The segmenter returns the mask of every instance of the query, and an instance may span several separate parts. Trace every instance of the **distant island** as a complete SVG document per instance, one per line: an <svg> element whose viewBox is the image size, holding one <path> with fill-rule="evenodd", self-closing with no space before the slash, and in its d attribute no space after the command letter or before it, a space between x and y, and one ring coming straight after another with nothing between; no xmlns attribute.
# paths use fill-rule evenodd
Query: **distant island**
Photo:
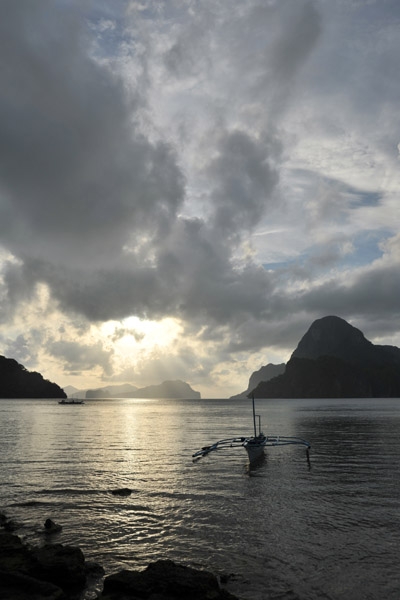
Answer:
<svg viewBox="0 0 400 600"><path fill-rule="evenodd" d="M91 390L87 390L85 395L86 399L101 398L168 398L191 399L201 399L201 393L193 390L189 384L180 380L167 380L158 385L152 385L141 388L128 385L128 391L124 385L123 391L112 386Z"/></svg>
<svg viewBox="0 0 400 600"><path fill-rule="evenodd" d="M328 316L315 321L300 341L287 364L283 374L258 383L247 395L262 398L331 398L400 397L400 349L394 346L374 345L364 337L362 332L337 316Z"/></svg>
<svg viewBox="0 0 400 600"><path fill-rule="evenodd" d="M267 381L284 373L287 364L283 363L277 365L270 363L268 365L262 366L259 370L254 372L250 377L248 386L246 390L242 392L231 397L230 399L244 399L248 398L251 393L256 387L259 383Z"/></svg>
<svg viewBox="0 0 400 600"><path fill-rule="evenodd" d="M30 372L22 365L15 360L0 356L0 398L67 398L66 393L56 384L44 379L40 373L34 372Z"/></svg>
<svg viewBox="0 0 400 600"><path fill-rule="evenodd" d="M138 390L138 387L130 384L123 384L119 385L112 385L100 388L85 390L87 391L80 392L76 390L77 394L73 394L73 396L81 395L87 399L100 398L113 398L130 397L130 394L132 394ZM64 391L68 391L65 388Z"/></svg>

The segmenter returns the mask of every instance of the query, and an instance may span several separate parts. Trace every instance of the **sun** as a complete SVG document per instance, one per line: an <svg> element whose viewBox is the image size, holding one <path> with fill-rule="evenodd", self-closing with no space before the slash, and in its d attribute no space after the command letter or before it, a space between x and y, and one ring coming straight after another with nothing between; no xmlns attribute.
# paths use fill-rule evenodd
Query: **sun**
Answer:
<svg viewBox="0 0 400 600"><path fill-rule="evenodd" d="M128 353L142 352L143 350L152 351L155 347L162 348L167 347L173 343L183 331L183 327L179 320L170 317L162 319L158 321L141 319L135 316L131 316L119 321L110 321L103 323L100 329L101 335L111 341L115 351L123 354Z"/></svg>

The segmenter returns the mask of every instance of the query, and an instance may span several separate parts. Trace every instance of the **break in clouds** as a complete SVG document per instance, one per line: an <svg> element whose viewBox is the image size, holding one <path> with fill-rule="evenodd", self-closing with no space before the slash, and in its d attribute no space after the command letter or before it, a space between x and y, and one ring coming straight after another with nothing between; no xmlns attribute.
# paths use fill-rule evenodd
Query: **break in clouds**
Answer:
<svg viewBox="0 0 400 600"><path fill-rule="evenodd" d="M396 3L371 3L363 8L352 2L271 1L169 2L65 2L2 1L0 25L1 84L0 111L0 169L1 317L4 330L44 285L54 306L63 314L93 324L135 316L146 319L177 318L185 326L184 333L215 344L215 362L267 347L291 349L314 318L333 313L348 319L372 335L396 334L399 313L398 166L397 63L399 11ZM71 367L101 365L105 374L111 376L110 353L95 342L89 347L48 334L47 353L67 360Z"/></svg>

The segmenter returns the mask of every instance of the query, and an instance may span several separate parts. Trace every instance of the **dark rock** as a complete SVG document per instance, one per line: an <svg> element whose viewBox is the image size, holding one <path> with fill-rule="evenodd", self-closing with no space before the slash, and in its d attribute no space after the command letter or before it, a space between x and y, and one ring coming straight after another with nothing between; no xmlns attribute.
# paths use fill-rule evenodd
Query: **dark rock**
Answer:
<svg viewBox="0 0 400 600"><path fill-rule="evenodd" d="M40 581L27 575L18 572L0 571L0 600L63 600L65 597L63 591L57 586L48 582Z"/></svg>
<svg viewBox="0 0 400 600"><path fill-rule="evenodd" d="M50 519L46 519L44 526L45 528L45 533L49 534L56 533L62 531L62 526L58 524L57 524Z"/></svg>
<svg viewBox="0 0 400 600"><path fill-rule="evenodd" d="M0 556L7 553L7 552L22 548L23 546L21 539L17 535L4 531L0 532Z"/></svg>
<svg viewBox="0 0 400 600"><path fill-rule="evenodd" d="M230 581L231 581L236 579L236 575L233 573L224 573L220 575L220 582L225 585L226 584Z"/></svg>
<svg viewBox="0 0 400 600"><path fill-rule="evenodd" d="M39 548L35 548L32 553L37 563L35 575L40 579L54 583L64 589L77 588L84 587L86 582L85 563L84 555L80 549L76 547L66 546L59 544L49 544Z"/></svg>
<svg viewBox="0 0 400 600"><path fill-rule="evenodd" d="M85 562L85 572L87 576L88 577L94 579L99 579L105 575L105 571L103 567L98 563L97 562L87 561L89 562Z"/></svg>
<svg viewBox="0 0 400 600"><path fill-rule="evenodd" d="M0 527L3 527L4 530L8 532L12 532L18 529L18 525L15 521L11 520L8 519L4 513L0 513Z"/></svg>
<svg viewBox="0 0 400 600"><path fill-rule="evenodd" d="M80 548L50 544L40 548L31 547L21 541L19 537L8 532L0 531L0 600L40 600L77 599L80 595L86 584L88 577L91 585L104 576L104 569L96 563L86 563Z"/></svg>
<svg viewBox="0 0 400 600"><path fill-rule="evenodd" d="M168 559L151 564L143 571L131 571L125 570L106 578L102 594L98 587L104 574L104 569L97 563L86 563L83 555L80 549L59 544L49 544L42 547L31 547L23 543L19 537L8 532L0 531L0 600L78 600L83 593L95 593L98 599L109 600L237 600L235 596L220 588L217 578L211 573L176 564ZM4 515L0 515L1 522L7 520ZM225 576L226 582L231 576Z"/></svg>
<svg viewBox="0 0 400 600"><path fill-rule="evenodd" d="M36 562L27 546L24 545L18 536L7 532L0 532L0 568L2 571L13 572L18 572L29 575L36 569Z"/></svg>
<svg viewBox="0 0 400 600"><path fill-rule="evenodd" d="M103 593L100 597L104 600L114 600L127 599L136 600L140 599L175 600L181 599L200 600L235 600L235 597L220 588L216 577L210 572L197 570L186 566L178 565L169 560L161 560L151 564L142 572L125 570L105 578Z"/></svg>
<svg viewBox="0 0 400 600"><path fill-rule="evenodd" d="M111 492L114 495L124 496L128 496L131 495L132 491L131 489L127 488L119 488L121 489L116 489Z"/></svg>
<svg viewBox="0 0 400 600"><path fill-rule="evenodd" d="M19 526L17 525L19 524L12 520L7 520L4 524L3 526L6 532L13 532L17 530Z"/></svg>

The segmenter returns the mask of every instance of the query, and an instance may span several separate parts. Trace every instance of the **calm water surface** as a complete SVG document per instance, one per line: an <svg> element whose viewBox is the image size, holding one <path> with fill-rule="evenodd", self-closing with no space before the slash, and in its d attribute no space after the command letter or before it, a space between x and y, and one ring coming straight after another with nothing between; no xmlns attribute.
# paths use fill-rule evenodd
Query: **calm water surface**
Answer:
<svg viewBox="0 0 400 600"><path fill-rule="evenodd" d="M52 541L81 546L87 558L99 561L109 574L122 568L144 568L151 560L166 558L219 573L235 574L228 582L228 590L247 600L275 599L286 600L398 600L400 596L400 400L258 400L257 405L265 433L300 436L312 442L311 468L307 463L304 447L269 448L265 460L250 471L244 449L220 451L193 463L191 454L205 444L226 437L248 434L252 431L251 403L247 401L205 400L91 400L80 406L61 406L54 400L0 400L0 509L22 525L18 533L33 542L44 542L40 532L47 516L64 526ZM134 491L130 497L112 496L111 489L128 487Z"/></svg>

